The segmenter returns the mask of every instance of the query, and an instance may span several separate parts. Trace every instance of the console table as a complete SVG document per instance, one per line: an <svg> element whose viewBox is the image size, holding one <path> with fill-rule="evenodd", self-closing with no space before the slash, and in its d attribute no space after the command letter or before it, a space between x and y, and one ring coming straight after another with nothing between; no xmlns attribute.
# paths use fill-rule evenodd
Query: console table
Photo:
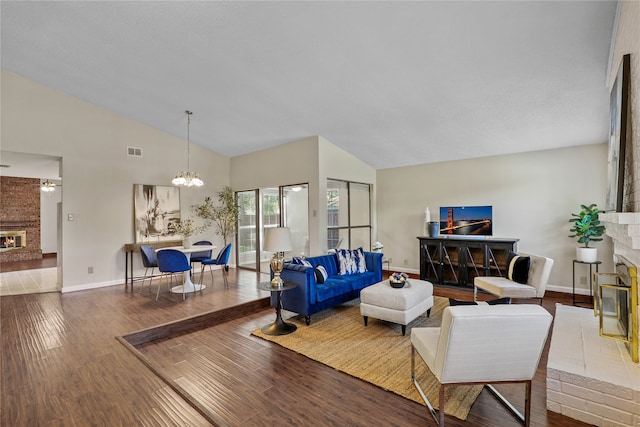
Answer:
<svg viewBox="0 0 640 427"><path fill-rule="evenodd" d="M133 272L133 254L140 251L140 246L145 245L151 246L155 250L161 248L182 245L182 240L173 240L169 241L153 242L131 243L124 244L123 249L125 253L125 292L127 289L130 282L131 286L131 290L133 291L133 283L134 279Z"/></svg>
<svg viewBox="0 0 640 427"><path fill-rule="evenodd" d="M516 251L518 239L512 238L500 238L451 235L447 236L431 237L419 236L420 264L420 279L436 284L463 287L473 287L473 278L479 276L506 276L506 262L509 251Z"/></svg>

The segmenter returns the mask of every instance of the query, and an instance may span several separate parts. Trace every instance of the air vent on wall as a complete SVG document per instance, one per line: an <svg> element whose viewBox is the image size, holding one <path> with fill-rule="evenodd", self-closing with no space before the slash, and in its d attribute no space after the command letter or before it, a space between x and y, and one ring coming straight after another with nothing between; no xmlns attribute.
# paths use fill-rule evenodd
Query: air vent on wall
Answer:
<svg viewBox="0 0 640 427"><path fill-rule="evenodd" d="M142 148L136 147L128 147L127 150L127 155L130 156L137 157L141 157L143 156L143 152Z"/></svg>

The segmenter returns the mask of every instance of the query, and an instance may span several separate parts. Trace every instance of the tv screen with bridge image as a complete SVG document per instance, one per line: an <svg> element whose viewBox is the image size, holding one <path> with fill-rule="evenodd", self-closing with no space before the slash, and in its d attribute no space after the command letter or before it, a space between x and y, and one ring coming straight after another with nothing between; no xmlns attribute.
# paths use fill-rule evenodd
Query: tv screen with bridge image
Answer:
<svg viewBox="0 0 640 427"><path fill-rule="evenodd" d="M459 206L455 207L440 207L440 235L457 235L480 236L492 236L492 227L493 223L492 214L492 206Z"/></svg>

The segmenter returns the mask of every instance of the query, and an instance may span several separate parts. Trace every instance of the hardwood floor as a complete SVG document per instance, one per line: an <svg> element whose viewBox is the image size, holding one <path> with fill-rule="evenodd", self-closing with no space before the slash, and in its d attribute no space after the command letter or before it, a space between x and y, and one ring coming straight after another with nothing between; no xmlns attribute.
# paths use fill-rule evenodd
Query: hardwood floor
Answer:
<svg viewBox="0 0 640 427"><path fill-rule="evenodd" d="M122 286L62 294L55 293L0 297L0 319L2 331L0 426L166 425L187 426L215 425L226 426L301 425L328 426L414 426L435 425L423 406L380 389L273 344L250 335L251 331L274 320L273 308L259 309L269 294L255 288L266 276L243 270L230 269L229 288L225 289L219 272L214 272L216 283L205 282L208 286L203 295L188 295L184 303L179 295L161 294L159 302L155 301L155 283L152 292L136 283L135 293L127 293ZM257 300L258 311L215 325L137 346L143 358L139 358L116 338L125 335L147 341L149 332L134 333L175 321ZM520 425L487 391L483 391L465 422L447 416L448 426L516 426ZM580 426L587 425L545 410L545 370L548 348L547 344L534 382L531 426ZM500 386L501 390L521 408L524 392L519 386ZM554 314L556 301L570 305L570 296L548 293L543 305ZM457 290L436 288L437 295L469 300L471 294ZM219 316L227 320L241 309L229 309ZM203 411L203 407L215 408L214 412Z"/></svg>
<svg viewBox="0 0 640 427"><path fill-rule="evenodd" d="M55 253L53 254L43 254L42 259L36 260L20 261L4 262L0 263L0 272L9 272L45 268L51 268L57 266L57 258Z"/></svg>

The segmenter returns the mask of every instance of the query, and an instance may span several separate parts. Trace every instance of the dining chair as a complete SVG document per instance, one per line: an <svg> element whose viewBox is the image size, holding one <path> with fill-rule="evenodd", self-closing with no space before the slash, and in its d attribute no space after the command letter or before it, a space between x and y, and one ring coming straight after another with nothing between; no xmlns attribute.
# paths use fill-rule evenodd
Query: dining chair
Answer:
<svg viewBox="0 0 640 427"><path fill-rule="evenodd" d="M149 277L149 289L151 286L151 282L153 278L154 269L158 267L158 264L156 254L153 248L149 245L140 245L140 252L143 265L145 267L145 271L142 282L141 291L142 292L147 276L148 269L151 268L151 273Z"/></svg>
<svg viewBox="0 0 640 427"><path fill-rule="evenodd" d="M192 252L190 258L191 267L193 268L195 262L200 262L205 259L212 259L212 250L204 250L197 252ZM200 245L207 245L211 246L213 242L209 241L203 240L194 243L193 246Z"/></svg>
<svg viewBox="0 0 640 427"><path fill-rule="evenodd" d="M201 284L205 267L208 266L211 274L213 284L214 280L212 266L218 265L221 266L221 269L225 286L228 286L227 271L227 266L229 261L231 250L232 244L228 243L219 253L215 259L206 259L201 261L201 271L200 280Z"/></svg>
<svg viewBox="0 0 640 427"><path fill-rule="evenodd" d="M163 276L170 275L170 282L169 289L171 289L173 282L173 275L176 273L190 272L191 268L188 258L183 252L173 249L164 249L157 252L158 269L163 273ZM160 286L159 284L155 301L157 301L159 296ZM183 286L182 298L185 299L184 287Z"/></svg>

